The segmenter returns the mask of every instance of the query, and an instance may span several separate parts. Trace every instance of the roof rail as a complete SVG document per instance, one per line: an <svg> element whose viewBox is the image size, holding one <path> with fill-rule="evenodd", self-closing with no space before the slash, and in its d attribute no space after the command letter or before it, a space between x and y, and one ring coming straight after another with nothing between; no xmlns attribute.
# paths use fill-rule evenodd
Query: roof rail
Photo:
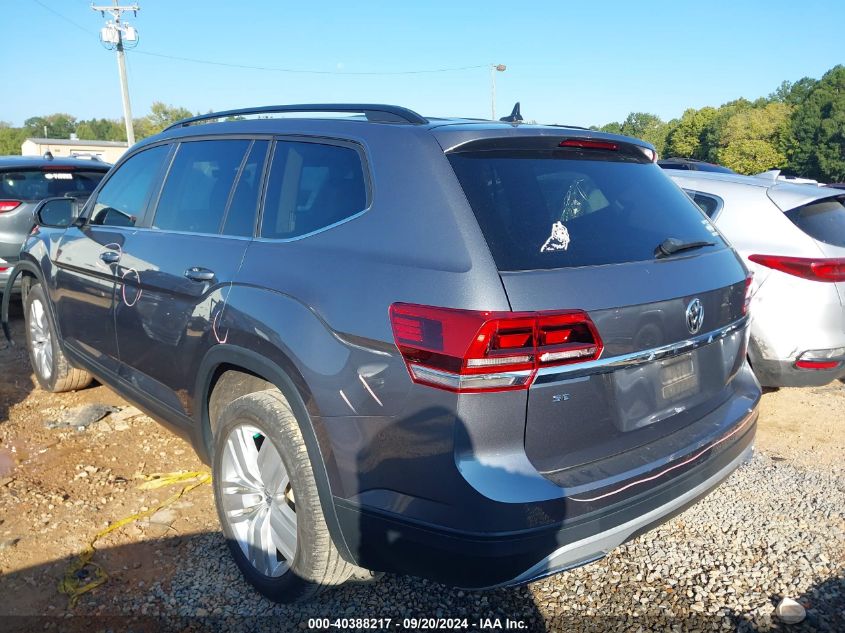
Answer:
<svg viewBox="0 0 845 633"><path fill-rule="evenodd" d="M317 112L359 113L365 115L368 121L375 122L398 123L407 123L415 125L423 125L429 123L427 119L412 110L399 106L372 104L301 104L299 105L280 105L238 109L209 113L180 120L169 126L162 131L167 131L175 128L186 127L192 124L205 121L231 117L261 114L282 113Z"/></svg>

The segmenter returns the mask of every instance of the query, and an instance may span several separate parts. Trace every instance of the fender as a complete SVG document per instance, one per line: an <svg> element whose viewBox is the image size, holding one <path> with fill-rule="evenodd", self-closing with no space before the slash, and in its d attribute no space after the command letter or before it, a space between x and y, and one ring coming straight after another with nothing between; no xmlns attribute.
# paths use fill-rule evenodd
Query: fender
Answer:
<svg viewBox="0 0 845 633"><path fill-rule="evenodd" d="M201 459L207 463L212 462L208 449L211 438L211 428L207 403L211 381L217 367L224 364L232 364L257 374L277 387L288 401L299 425L314 473L321 505L331 537L343 558L354 564L356 560L350 551L340 526L325 464L305 399L311 400L307 386L292 363L285 370L252 350L227 344L215 346L207 352L199 367L194 395L194 406L199 415L199 424L195 424L193 444Z"/></svg>

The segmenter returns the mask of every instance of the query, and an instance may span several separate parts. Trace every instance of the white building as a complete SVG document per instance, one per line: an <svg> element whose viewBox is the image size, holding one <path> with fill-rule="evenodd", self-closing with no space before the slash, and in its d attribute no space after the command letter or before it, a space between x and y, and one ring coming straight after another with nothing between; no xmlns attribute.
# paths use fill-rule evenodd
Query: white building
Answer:
<svg viewBox="0 0 845 633"><path fill-rule="evenodd" d="M127 142L70 139L28 138L22 143L21 150L22 156L42 156L48 151L55 157L90 157L95 156L105 162L114 164L128 148Z"/></svg>

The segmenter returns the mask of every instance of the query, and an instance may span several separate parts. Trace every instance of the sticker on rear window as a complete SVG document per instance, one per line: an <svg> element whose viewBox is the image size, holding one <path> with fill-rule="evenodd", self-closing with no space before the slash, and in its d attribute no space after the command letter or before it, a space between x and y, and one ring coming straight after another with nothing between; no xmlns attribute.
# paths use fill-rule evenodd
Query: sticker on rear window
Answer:
<svg viewBox="0 0 845 633"><path fill-rule="evenodd" d="M73 180L73 174L64 172L66 173L45 173L44 175L46 179L61 180Z"/></svg>
<svg viewBox="0 0 845 633"><path fill-rule="evenodd" d="M550 237L546 241L540 248L541 253L558 251L567 249L571 240L568 230L562 222L558 221L553 223Z"/></svg>

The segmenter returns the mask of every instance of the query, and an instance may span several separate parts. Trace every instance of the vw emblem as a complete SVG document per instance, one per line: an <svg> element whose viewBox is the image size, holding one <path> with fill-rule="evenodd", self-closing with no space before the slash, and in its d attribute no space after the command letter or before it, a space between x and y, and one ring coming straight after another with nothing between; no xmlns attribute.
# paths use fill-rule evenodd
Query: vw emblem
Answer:
<svg viewBox="0 0 845 633"><path fill-rule="evenodd" d="M688 305L686 309L686 322L688 330L691 334L695 334L699 332L702 326L704 317L704 308L699 298L694 298Z"/></svg>

